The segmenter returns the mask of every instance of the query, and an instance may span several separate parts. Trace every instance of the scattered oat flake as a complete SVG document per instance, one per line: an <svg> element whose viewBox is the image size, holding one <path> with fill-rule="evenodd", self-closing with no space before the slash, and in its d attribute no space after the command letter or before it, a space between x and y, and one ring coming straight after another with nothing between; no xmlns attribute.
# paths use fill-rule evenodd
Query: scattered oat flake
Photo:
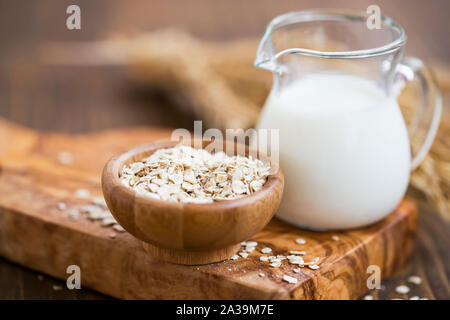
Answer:
<svg viewBox="0 0 450 320"><path fill-rule="evenodd" d="M267 254L268 253L272 252L272 249L268 247L261 249L261 253Z"/></svg>
<svg viewBox="0 0 450 320"><path fill-rule="evenodd" d="M270 266L276 268L280 267L281 265L281 261L275 261L271 263Z"/></svg>
<svg viewBox="0 0 450 320"><path fill-rule="evenodd" d="M236 254L230 257L231 260L235 260L239 259L239 256Z"/></svg>
<svg viewBox="0 0 450 320"><path fill-rule="evenodd" d="M301 255L305 255L306 253L305 251L301 251L294 250L290 251L290 253L296 255L294 254Z"/></svg>
<svg viewBox="0 0 450 320"><path fill-rule="evenodd" d="M409 293L410 289L408 286L404 285L400 285L395 288L395 291L400 294L405 294Z"/></svg>
<svg viewBox="0 0 450 320"><path fill-rule="evenodd" d="M65 210L67 207L66 203L62 202L59 202L57 205L58 209L61 211Z"/></svg>
<svg viewBox="0 0 450 320"><path fill-rule="evenodd" d="M259 273L260 278L261 277L264 277L265 276L264 273Z"/></svg>
<svg viewBox="0 0 450 320"><path fill-rule="evenodd" d="M80 213L80 212L77 208L73 208L67 212L67 217L68 215L71 219L75 220L78 220Z"/></svg>
<svg viewBox="0 0 450 320"><path fill-rule="evenodd" d="M313 270L315 270L320 268L320 266L312 264L313 265L308 265L309 268Z"/></svg>
<svg viewBox="0 0 450 320"><path fill-rule="evenodd" d="M265 262L269 260L269 257L265 256L261 256L260 255L259 260Z"/></svg>
<svg viewBox="0 0 450 320"><path fill-rule="evenodd" d="M107 206L105 199L102 197L95 197L92 199L92 203L98 206L102 206L106 208Z"/></svg>
<svg viewBox="0 0 450 320"><path fill-rule="evenodd" d="M244 258L247 258L248 257L248 253L244 251L240 252L239 251L239 255Z"/></svg>
<svg viewBox="0 0 450 320"><path fill-rule="evenodd" d="M362 299L367 300L373 300L373 296L371 295L367 295Z"/></svg>
<svg viewBox="0 0 450 320"><path fill-rule="evenodd" d="M300 273L301 269L300 271L300 268L295 268L292 270L296 273Z"/></svg>
<svg viewBox="0 0 450 320"><path fill-rule="evenodd" d="M86 205L82 207L81 206L80 210L82 213L86 213L89 220L102 220L106 218L112 218L112 214L107 210L106 210L101 207L94 205Z"/></svg>
<svg viewBox="0 0 450 320"><path fill-rule="evenodd" d="M60 163L64 165L68 165L72 163L73 159L73 157L71 153L67 152L60 152L59 154L58 152L57 158L59 162Z"/></svg>
<svg viewBox="0 0 450 320"><path fill-rule="evenodd" d="M249 247L253 247L257 246L258 243L254 241L250 241L246 243L246 246Z"/></svg>
<svg viewBox="0 0 450 320"><path fill-rule="evenodd" d="M62 290L62 286L60 285L53 285L53 287L52 287L54 291L58 291Z"/></svg>
<svg viewBox="0 0 450 320"><path fill-rule="evenodd" d="M332 240L335 241L339 241L340 240L338 236L334 235L333 237L332 235Z"/></svg>
<svg viewBox="0 0 450 320"><path fill-rule="evenodd" d="M303 266L305 263L302 257L300 256L291 255L287 257L287 258L290 264L298 265Z"/></svg>
<svg viewBox="0 0 450 320"><path fill-rule="evenodd" d="M113 226L113 229L118 232L125 232L125 229L121 226L118 224L117 224Z"/></svg>
<svg viewBox="0 0 450 320"><path fill-rule="evenodd" d="M111 216L112 217L107 217L102 220L102 225L105 226L113 226L117 224L117 221Z"/></svg>
<svg viewBox="0 0 450 320"><path fill-rule="evenodd" d="M304 244L307 242L305 240L301 238L297 238L295 241L296 243L300 244Z"/></svg>
<svg viewBox="0 0 450 320"><path fill-rule="evenodd" d="M91 195L90 194L89 190L85 189L79 189L75 191L75 196L78 198L87 198Z"/></svg>
<svg viewBox="0 0 450 320"><path fill-rule="evenodd" d="M283 280L291 284L294 284L298 282L299 281L295 278L287 275L284 275L283 278Z"/></svg>
<svg viewBox="0 0 450 320"><path fill-rule="evenodd" d="M408 282L418 285L420 285L422 283L422 279L418 276L411 276L408 278Z"/></svg>

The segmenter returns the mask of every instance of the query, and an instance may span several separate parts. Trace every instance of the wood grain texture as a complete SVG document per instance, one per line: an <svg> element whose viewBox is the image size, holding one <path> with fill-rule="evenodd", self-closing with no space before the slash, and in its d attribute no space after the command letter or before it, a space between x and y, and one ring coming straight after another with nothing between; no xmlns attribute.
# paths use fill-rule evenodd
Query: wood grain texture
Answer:
<svg viewBox="0 0 450 320"><path fill-rule="evenodd" d="M375 264L380 266L383 278L389 276L404 263L412 249L416 225L416 207L411 201L403 201L394 213L378 224L359 230L335 233L323 233L309 232L290 227L274 218L265 229L252 238L259 242L258 249L267 246L273 248L275 254L287 254L289 250L307 250L305 261L319 256L321 269L317 270L304 269L297 275L287 263L277 270L259 261L257 252L253 252L248 258L200 266L182 266L158 261L143 250L141 242L128 233L120 234L113 240L108 237L110 230L86 219L74 221L62 215L56 204L62 200L70 206L85 203L87 200L73 198L74 191L80 188L88 189L94 197L101 195L100 180L101 168L110 156L129 147L167 136L166 131L144 129L112 131L88 135L70 136L50 134L38 134L1 121L0 134L9 137L0 141L0 254L8 259L65 280L67 265L78 264L82 271L82 285L119 298L180 298L199 299L203 298L314 299L355 299L366 291L366 266ZM70 151L74 157L73 165L60 165L56 158L60 151ZM298 284L289 284L280 280L283 273L299 278ZM294 241L299 236L307 241L305 245L298 245ZM339 235L340 241L332 241L331 235ZM258 277L258 273L265 273L265 278Z"/></svg>
<svg viewBox="0 0 450 320"><path fill-rule="evenodd" d="M370 293L374 299L407 299L414 296L430 299L450 300L450 286L449 282L450 266L450 252L447 247L450 242L450 226L448 222L444 221L434 212L428 207L424 205L420 205L419 226L414 252L407 264L392 276L384 281L381 290L372 290ZM406 295L396 293L395 288L400 285L406 285L410 288L410 292ZM421 277L422 283L418 285L413 284L407 280L412 275Z"/></svg>

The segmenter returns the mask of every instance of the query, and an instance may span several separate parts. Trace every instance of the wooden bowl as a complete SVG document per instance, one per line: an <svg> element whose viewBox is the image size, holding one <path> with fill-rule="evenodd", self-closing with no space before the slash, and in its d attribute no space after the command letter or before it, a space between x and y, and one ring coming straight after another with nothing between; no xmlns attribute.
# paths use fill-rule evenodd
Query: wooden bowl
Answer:
<svg viewBox="0 0 450 320"><path fill-rule="evenodd" d="M175 146L178 142L165 140L151 143L134 148L118 156L111 158L104 167L102 178L102 189L108 207L118 223L134 236L143 241L145 250L154 256L162 260L174 263L191 265L212 263L229 258L239 250L241 242L250 238L259 231L269 222L279 205L282 195L284 183L284 178L280 169L269 177L262 189L250 195L234 200L227 200L204 204L182 203L153 199L137 193L132 189L122 184L119 179L119 173L123 166L147 157L159 148L167 148ZM257 155L260 160L266 162L271 160L263 155ZM245 147L245 156L249 154L249 149ZM209 143L202 141L203 148ZM233 153L237 153L237 144Z"/></svg>

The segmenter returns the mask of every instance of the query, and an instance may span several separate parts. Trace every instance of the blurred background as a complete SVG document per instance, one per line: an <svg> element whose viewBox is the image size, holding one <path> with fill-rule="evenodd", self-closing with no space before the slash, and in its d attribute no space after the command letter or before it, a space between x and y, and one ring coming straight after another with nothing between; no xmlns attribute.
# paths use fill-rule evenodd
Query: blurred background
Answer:
<svg viewBox="0 0 450 320"><path fill-rule="evenodd" d="M450 0L407 0L387 1L365 0L248 0L244 1L214 0L165 0L85 0L28 0L12 1L0 0L0 118L40 131L70 133L85 133L121 127L146 126L193 129L193 120L203 119L207 126L226 127L230 118L238 119L236 124L246 127L253 124L271 84L271 75L267 72L253 69L252 64L258 42L267 24L274 16L290 11L317 8L343 8L364 11L370 5L379 5L383 14L392 17L405 28L408 36L405 54L419 57L434 70L444 95L444 114L438 141L428 159L427 166L420 168L412 181L410 194L422 201L421 214L422 242L413 261L420 264L424 262L431 247L425 241L448 242L448 234L431 241L428 236L448 227L450 176L450 132L448 122L450 82L450 19ZM58 281L50 279L43 285L33 272L0 259L0 298L101 298L101 296L87 291L77 292L54 292L50 287ZM81 30L67 30L66 25L66 7L75 3L81 7ZM441 269L448 275L448 252Z"/></svg>
<svg viewBox="0 0 450 320"><path fill-rule="evenodd" d="M139 0L51 1L47 0L35 1L10 1L0 0L0 39L2 46L0 53L0 116L39 130L66 132L83 132L121 126L146 125L192 127L192 121L195 117L190 108L175 109L150 88L143 90L135 86L130 86L127 78L129 69L114 66L106 61L103 65L101 57L92 63L88 58L71 65L76 59L66 58L62 64L53 65L47 47L53 42L81 42L120 38L128 39L136 37L145 32L173 28L187 32L201 40L216 41L226 41L247 38L259 40L268 22L276 15L294 10L302 10L321 7L354 9L364 11L371 4L379 5L383 14L393 17L407 30L408 38L405 54L414 54L432 66L441 66L449 63L450 45L448 12L450 12L450 2L443 0L358 1L354 0L327 1L287 0L278 1L262 0L237 1L219 0L168 1L156 0L145 1ZM65 25L67 16L66 9L70 4L78 4L81 9L82 30L68 30ZM247 57L253 58L256 48L251 46ZM257 71L257 76L271 77L263 71Z"/></svg>

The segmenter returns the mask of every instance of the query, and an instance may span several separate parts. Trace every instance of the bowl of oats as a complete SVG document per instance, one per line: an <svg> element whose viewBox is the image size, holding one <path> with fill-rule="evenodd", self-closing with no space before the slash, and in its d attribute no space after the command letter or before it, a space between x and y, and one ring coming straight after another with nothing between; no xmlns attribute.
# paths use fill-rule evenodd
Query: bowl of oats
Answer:
<svg viewBox="0 0 450 320"><path fill-rule="evenodd" d="M240 242L247 240L262 229L271 219L278 207L282 196L284 180L281 170L266 156L259 153L255 157L248 147L234 143L232 148L225 148L226 142L220 142L228 152L214 152L209 149L210 141L191 141L189 145L167 140L149 143L132 149L110 159L104 168L102 176L102 187L104 196L109 209L120 225L137 238L143 241L145 251L162 260L174 263L191 265L212 263L228 259L240 249Z"/></svg>

